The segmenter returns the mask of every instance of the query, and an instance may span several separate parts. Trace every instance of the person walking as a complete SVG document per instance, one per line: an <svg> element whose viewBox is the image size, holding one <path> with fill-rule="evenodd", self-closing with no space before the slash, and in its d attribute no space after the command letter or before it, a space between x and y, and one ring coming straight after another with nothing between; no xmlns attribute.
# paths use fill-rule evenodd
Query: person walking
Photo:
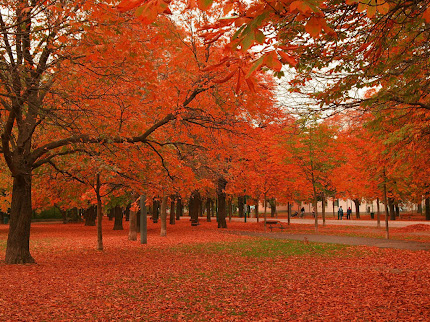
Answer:
<svg viewBox="0 0 430 322"><path fill-rule="evenodd" d="M338 220L342 220L343 214L343 210L341 205L338 210Z"/></svg>
<svg viewBox="0 0 430 322"><path fill-rule="evenodd" d="M303 206L301 209L301 218L305 217L304 216L305 209Z"/></svg>
<svg viewBox="0 0 430 322"><path fill-rule="evenodd" d="M352 212L351 207L348 207L347 212L347 219L351 219L351 216Z"/></svg>

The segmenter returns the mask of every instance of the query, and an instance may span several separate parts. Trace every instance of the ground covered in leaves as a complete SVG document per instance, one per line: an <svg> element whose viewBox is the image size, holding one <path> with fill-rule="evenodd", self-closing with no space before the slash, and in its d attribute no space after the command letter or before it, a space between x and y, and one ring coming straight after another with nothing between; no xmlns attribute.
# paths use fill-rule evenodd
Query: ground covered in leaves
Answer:
<svg viewBox="0 0 430 322"><path fill-rule="evenodd" d="M168 225L167 237L159 237L159 224L149 223L148 245L140 245L139 241L127 241L128 230L112 231L113 222L104 221L104 252L96 251L96 228L75 224L33 224L31 250L38 264L7 266L0 262L0 320L23 321L122 320L172 321L183 320L193 321L226 320L230 321L341 320L371 321L427 320L430 315L430 252L387 249L252 238L230 234L216 228L216 223L201 222L199 227L191 227L188 220L180 220L175 226ZM0 256L4 258L7 230L7 225L0 225ZM229 229L261 229L261 224L230 223ZM401 232L405 236L417 231L413 230Z"/></svg>

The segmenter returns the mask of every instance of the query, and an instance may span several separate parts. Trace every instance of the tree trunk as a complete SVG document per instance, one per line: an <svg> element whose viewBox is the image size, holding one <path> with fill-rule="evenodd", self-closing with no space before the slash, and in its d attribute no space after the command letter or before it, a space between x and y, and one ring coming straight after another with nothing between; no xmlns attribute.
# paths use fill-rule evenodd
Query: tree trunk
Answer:
<svg viewBox="0 0 430 322"><path fill-rule="evenodd" d="M125 221L129 221L130 217L130 212L131 204L129 203L126 208L124 213L125 215Z"/></svg>
<svg viewBox="0 0 430 322"><path fill-rule="evenodd" d="M291 215L291 209L290 202L288 202L287 205L287 211L288 221L288 225L290 225Z"/></svg>
<svg viewBox="0 0 430 322"><path fill-rule="evenodd" d="M335 210L335 198L333 198L332 207L333 217L335 218L336 217Z"/></svg>
<svg viewBox="0 0 430 322"><path fill-rule="evenodd" d="M327 225L326 224L326 214L325 210L326 206L326 199L324 191L322 194L322 214L323 226Z"/></svg>
<svg viewBox="0 0 430 322"><path fill-rule="evenodd" d="M397 200L394 205L395 205L395 214L399 219L400 217L400 210L399 205Z"/></svg>
<svg viewBox="0 0 430 322"><path fill-rule="evenodd" d="M244 197L242 196L238 196L238 206L239 216L240 218L244 217Z"/></svg>
<svg viewBox="0 0 430 322"><path fill-rule="evenodd" d="M421 202L417 204L417 213L423 214L422 213L422 202Z"/></svg>
<svg viewBox="0 0 430 322"><path fill-rule="evenodd" d="M387 190L386 185L386 181L385 168L383 174L384 178L384 182L383 186L384 192L383 190L384 196L385 214L385 221L386 235L386 239L389 239L389 227L388 218L389 214L388 207Z"/></svg>
<svg viewBox="0 0 430 322"><path fill-rule="evenodd" d="M137 240L137 217L136 212L132 211L130 212L129 223L129 231L128 240L135 241Z"/></svg>
<svg viewBox="0 0 430 322"><path fill-rule="evenodd" d="M6 250L5 261L6 264L17 264L34 263L35 261L31 255L29 250L30 232L30 228L32 215L31 190L31 182L32 178L29 169L28 174L15 176L13 180L12 196L10 218L9 230Z"/></svg>
<svg viewBox="0 0 430 322"><path fill-rule="evenodd" d="M206 208L207 222L211 222L211 198L207 198L206 201Z"/></svg>
<svg viewBox="0 0 430 322"><path fill-rule="evenodd" d="M426 197L428 198L425 198L425 216L426 220L430 220L430 197Z"/></svg>
<svg viewBox="0 0 430 322"><path fill-rule="evenodd" d="M152 217L153 223L157 223L158 222L159 214L159 209L160 201L154 198L153 200L152 213Z"/></svg>
<svg viewBox="0 0 430 322"><path fill-rule="evenodd" d="M189 213L190 217L191 225L194 226L198 225L199 207L199 201L200 195L198 191L196 190L194 191L193 191L190 197L189 204Z"/></svg>
<svg viewBox="0 0 430 322"><path fill-rule="evenodd" d="M377 227L379 228L381 226L380 223L380 201L378 197L377 200Z"/></svg>
<svg viewBox="0 0 430 322"><path fill-rule="evenodd" d="M114 216L115 218L113 230L123 230L123 215L122 208L118 206L115 206L114 209Z"/></svg>
<svg viewBox="0 0 430 322"><path fill-rule="evenodd" d="M96 226L96 221L97 213L96 206L92 206L87 209L86 209L84 213L85 221L85 226Z"/></svg>
<svg viewBox="0 0 430 322"><path fill-rule="evenodd" d="M97 173L96 178L96 189L95 189L97 201L97 250L103 250L103 244L102 225L103 216L102 211L102 205L100 191L101 184L100 183L100 175L101 174Z"/></svg>
<svg viewBox="0 0 430 322"><path fill-rule="evenodd" d="M176 220L180 220L180 217L183 215L182 200L180 197L178 197L176 203Z"/></svg>
<svg viewBox="0 0 430 322"><path fill-rule="evenodd" d="M174 225L175 223L175 195L171 195L170 213L169 219L169 223L170 225Z"/></svg>
<svg viewBox="0 0 430 322"><path fill-rule="evenodd" d="M396 219L395 214L394 199L390 197L389 199L388 197L388 202L390 214L390 220L394 220Z"/></svg>
<svg viewBox="0 0 430 322"><path fill-rule="evenodd" d="M227 228L226 219L226 199L225 188L227 184L227 181L222 177L221 176L218 180L217 189L218 209L218 228Z"/></svg>
<svg viewBox="0 0 430 322"><path fill-rule="evenodd" d="M163 196L161 206L161 211L160 215L161 227L160 236L162 237L166 236L166 232L167 212L167 206L168 198L167 196Z"/></svg>
<svg viewBox="0 0 430 322"><path fill-rule="evenodd" d="M269 204L271 209L271 216L272 218L275 217L276 211L276 200L273 198L269 200Z"/></svg>
<svg viewBox="0 0 430 322"><path fill-rule="evenodd" d="M114 208L108 210L108 217L109 221L112 221L114 217L114 213L113 209Z"/></svg>
<svg viewBox="0 0 430 322"><path fill-rule="evenodd" d="M228 212L229 222L231 222L232 216L232 197L230 197L227 204Z"/></svg>
<svg viewBox="0 0 430 322"><path fill-rule="evenodd" d="M360 201L359 199L355 199L353 200L355 205L356 211L356 219L360 219Z"/></svg>
<svg viewBox="0 0 430 322"><path fill-rule="evenodd" d="M204 213L203 206L203 198L202 200L200 193L198 196L198 215L199 217L203 217L203 211Z"/></svg>
<svg viewBox="0 0 430 322"><path fill-rule="evenodd" d="M255 210L256 220L258 224L259 222L259 201L258 198L256 201Z"/></svg>

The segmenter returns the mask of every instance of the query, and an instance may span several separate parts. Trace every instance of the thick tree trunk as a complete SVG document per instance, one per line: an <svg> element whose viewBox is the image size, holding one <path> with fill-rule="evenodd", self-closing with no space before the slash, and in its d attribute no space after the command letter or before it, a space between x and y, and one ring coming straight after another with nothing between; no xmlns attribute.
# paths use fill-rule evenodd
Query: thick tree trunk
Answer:
<svg viewBox="0 0 430 322"><path fill-rule="evenodd" d="M189 212L191 223L194 226L198 225L198 220L200 208L200 193L196 190L194 191L193 191L190 197L189 206Z"/></svg>
<svg viewBox="0 0 430 322"><path fill-rule="evenodd" d="M225 188L227 184L227 181L222 177L221 176L218 180L217 185L217 189L218 209L218 228L227 228L226 219L226 199Z"/></svg>
<svg viewBox="0 0 430 322"><path fill-rule="evenodd" d="M400 210L399 205L397 200L395 203L395 214L399 219L400 217Z"/></svg>
<svg viewBox="0 0 430 322"><path fill-rule="evenodd" d="M417 213L423 214L422 213L422 203L421 202L417 204Z"/></svg>
<svg viewBox="0 0 430 322"><path fill-rule="evenodd" d="M198 196L198 215L199 217L203 217L204 210L203 207L203 198L202 200L200 193Z"/></svg>
<svg viewBox="0 0 430 322"><path fill-rule="evenodd" d="M356 219L360 219L360 201L361 200L357 199L352 200L354 201L356 212Z"/></svg>
<svg viewBox="0 0 430 322"><path fill-rule="evenodd" d="M425 216L426 220L430 220L430 197L426 197L428 198L425 198Z"/></svg>
<svg viewBox="0 0 430 322"><path fill-rule="evenodd" d="M228 212L229 222L231 222L232 216L232 198L231 196L228 200L227 205Z"/></svg>
<svg viewBox="0 0 430 322"><path fill-rule="evenodd" d="M211 198L207 198L206 201L206 208L207 222L211 222Z"/></svg>
<svg viewBox="0 0 430 322"><path fill-rule="evenodd" d="M85 226L96 226L96 221L97 213L96 206L92 206L87 209L86 209L84 213L85 221Z"/></svg>
<svg viewBox="0 0 430 322"><path fill-rule="evenodd" d="M129 221L130 216L130 212L131 204L128 204L124 212L125 216L125 221Z"/></svg>
<svg viewBox="0 0 430 322"><path fill-rule="evenodd" d="M160 201L155 199L153 199L152 212L152 217L153 223L157 223L158 222L159 214Z"/></svg>
<svg viewBox="0 0 430 322"><path fill-rule="evenodd" d="M114 216L115 218L113 230L123 230L123 215L122 208L118 206L115 206L114 209Z"/></svg>
<svg viewBox="0 0 430 322"><path fill-rule="evenodd" d="M390 197L389 199L388 197L388 202L390 214L390 220L394 220L396 219L395 212L394 199Z"/></svg>
<svg viewBox="0 0 430 322"><path fill-rule="evenodd" d="M242 196L238 196L238 206L239 216L240 218L244 217L244 197Z"/></svg>
<svg viewBox="0 0 430 322"><path fill-rule="evenodd" d="M276 200L273 198L269 200L269 203L271 211L271 217L273 218L277 212L276 211Z"/></svg>
<svg viewBox="0 0 430 322"><path fill-rule="evenodd" d="M128 240L136 241L137 239L137 217L136 212L132 211L130 212L129 223L129 231Z"/></svg>
<svg viewBox="0 0 430 322"><path fill-rule="evenodd" d="M177 199L176 206L176 220L180 220L180 217L183 215L182 200L179 196Z"/></svg>
<svg viewBox="0 0 430 322"><path fill-rule="evenodd" d="M258 224L259 222L259 201L258 198L256 201L255 210L256 220Z"/></svg>
<svg viewBox="0 0 430 322"><path fill-rule="evenodd" d="M17 264L34 263L35 261L31 255L29 250L30 228L32 215L31 190L31 171L29 170L27 175L23 175L15 176L13 182L11 208L9 227L9 231L6 250L5 261L6 264Z"/></svg>
<svg viewBox="0 0 430 322"><path fill-rule="evenodd" d="M109 221L112 221L114 217L114 213L113 209L114 208L108 210L108 217Z"/></svg>
<svg viewBox="0 0 430 322"><path fill-rule="evenodd" d="M287 205L287 211L288 221L288 225L290 225L291 215L291 209L290 202L288 202ZM255 207L258 207L258 203L257 201L257 206Z"/></svg>
<svg viewBox="0 0 430 322"><path fill-rule="evenodd" d="M170 225L174 225L175 223L175 195L171 195L170 211L169 222Z"/></svg>
<svg viewBox="0 0 430 322"><path fill-rule="evenodd" d="M163 196L161 206L160 218L161 224L160 236L162 237L166 236L166 231L167 223L166 225L167 219L167 208L168 198L167 196Z"/></svg>

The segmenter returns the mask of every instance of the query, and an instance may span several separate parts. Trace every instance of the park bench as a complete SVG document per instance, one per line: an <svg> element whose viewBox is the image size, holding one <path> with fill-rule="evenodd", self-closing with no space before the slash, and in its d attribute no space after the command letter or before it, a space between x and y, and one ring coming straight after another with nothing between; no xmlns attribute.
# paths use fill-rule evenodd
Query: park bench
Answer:
<svg viewBox="0 0 430 322"><path fill-rule="evenodd" d="M267 224L271 232L274 228L278 228L281 229L282 232L284 228L285 230L287 227L282 225L282 222L278 221L266 221L266 226Z"/></svg>

